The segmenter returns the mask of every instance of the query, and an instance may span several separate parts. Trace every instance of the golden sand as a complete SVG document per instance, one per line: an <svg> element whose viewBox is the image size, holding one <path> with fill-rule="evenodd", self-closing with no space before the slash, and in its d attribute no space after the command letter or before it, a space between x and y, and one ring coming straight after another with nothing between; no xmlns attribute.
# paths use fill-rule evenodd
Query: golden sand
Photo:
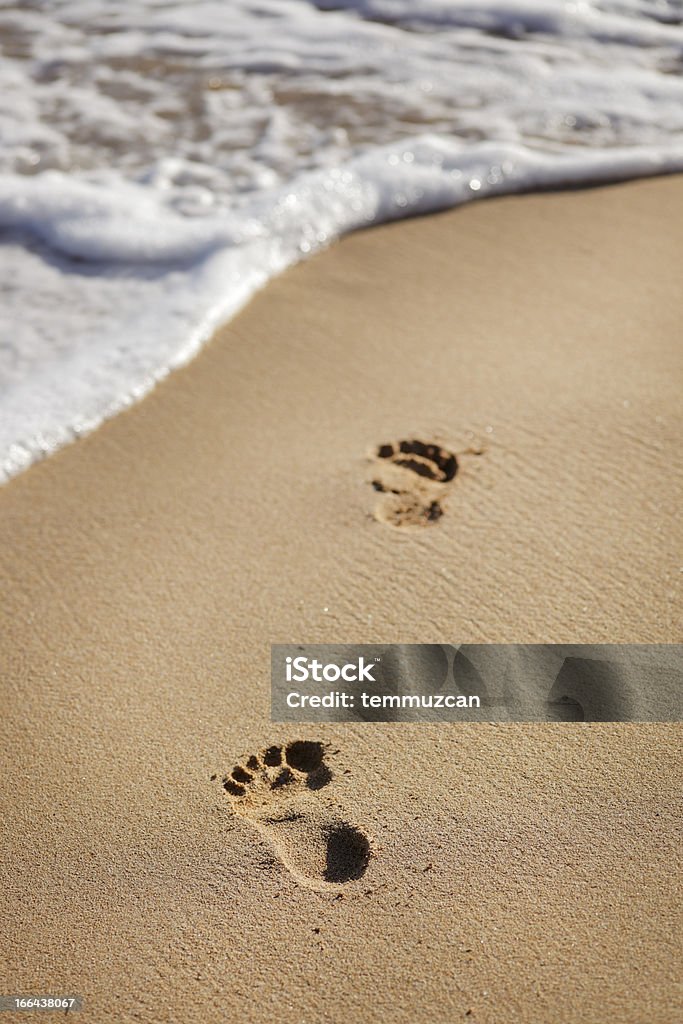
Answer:
<svg viewBox="0 0 683 1024"><path fill-rule="evenodd" d="M270 642L667 642L679 640L680 444L680 284L683 268L682 178L670 178L585 191L505 198L357 234L272 282L197 358L133 408L0 490L4 886L1 992L81 993L81 1022L416 1022L662 1024L682 1019L675 986L681 965L675 922L680 863L674 804L682 782L678 725L276 725L269 718ZM324 842L339 828L359 836L359 878L324 877ZM293 760L294 794L265 807L259 795L276 769L264 757ZM253 794L239 809L221 779L252 758ZM297 741L325 744L319 787L290 748Z"/></svg>

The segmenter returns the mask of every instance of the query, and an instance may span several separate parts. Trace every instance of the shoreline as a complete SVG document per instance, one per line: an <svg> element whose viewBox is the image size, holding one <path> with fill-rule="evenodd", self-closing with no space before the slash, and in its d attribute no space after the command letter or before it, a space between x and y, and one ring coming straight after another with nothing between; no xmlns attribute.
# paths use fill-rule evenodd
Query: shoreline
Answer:
<svg viewBox="0 0 683 1024"><path fill-rule="evenodd" d="M414 211L397 219L390 215L385 219L343 230L336 239L319 250L309 250L282 267L282 263L263 280L246 288L234 285L235 292L226 302L224 294L218 302L207 292L207 314L188 324L187 337L167 354L160 367L150 362L144 377L130 378L128 391L109 395L102 409L95 411L91 395L87 411L77 403L64 422L37 421L31 435L10 439L3 437L0 455L0 486L39 462L81 439L142 400L170 375L192 362L208 343L264 289L276 278L299 264L323 253L350 234L455 211L472 203L495 199L549 194L559 195L681 176L681 169L648 167L634 152L633 157L640 173L633 166L630 172L598 173L592 178L552 182L512 188L508 191L494 194L474 193L451 203ZM49 402L51 391L56 385L48 366L27 380L14 385L10 390L11 398L5 400L5 409L10 411L10 417L20 418L20 410L35 403L35 395L40 394L45 402ZM4 241L29 245L38 261L63 260L66 270L77 268L81 259L78 254L47 246L40 236L22 235L20 230L14 238L10 228ZM101 391L106 377L120 373L121 369L110 351L109 356L91 366L89 375L97 391ZM206 259L207 267L216 258L227 268L230 254L219 249ZM60 384L60 398L69 408L72 400ZM56 287L54 282L43 281L42 287ZM137 268L144 274L146 265L143 261ZM147 329L153 318L147 311ZM214 268L208 276L219 276ZM116 352L118 344L110 346Z"/></svg>

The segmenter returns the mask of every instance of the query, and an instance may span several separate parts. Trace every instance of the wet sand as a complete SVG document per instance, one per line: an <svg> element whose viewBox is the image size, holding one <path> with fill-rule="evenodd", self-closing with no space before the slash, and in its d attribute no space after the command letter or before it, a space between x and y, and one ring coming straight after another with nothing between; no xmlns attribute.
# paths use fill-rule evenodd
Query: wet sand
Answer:
<svg viewBox="0 0 683 1024"><path fill-rule="evenodd" d="M498 199L357 234L271 283L198 357L134 408L0 489L4 891L2 993L81 993L84 1021L364 1020L368 1021L673 1022L681 1016L675 891L681 875L675 806L682 779L678 725L282 725L269 722L270 642L663 643L680 641L680 281L683 268L682 178L677 177L584 191ZM301 740L324 743L325 784L316 790L294 764L295 788L284 803L268 804L260 765L246 806L237 810L221 779L253 754ZM369 861L361 877L342 882L321 878L322 838L343 826L368 839ZM434 461L456 458L458 473L436 480L395 461L400 454Z"/></svg>

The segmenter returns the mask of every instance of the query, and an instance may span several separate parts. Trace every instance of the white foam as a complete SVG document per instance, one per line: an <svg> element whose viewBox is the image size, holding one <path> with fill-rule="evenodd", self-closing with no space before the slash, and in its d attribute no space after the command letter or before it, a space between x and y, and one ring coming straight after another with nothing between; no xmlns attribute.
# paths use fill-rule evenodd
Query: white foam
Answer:
<svg viewBox="0 0 683 1024"><path fill-rule="evenodd" d="M332 4L287 0L111 5L101 0L65 0L56 13L15 7L0 8L0 30L11 58L0 73L0 214L3 303L0 354L0 479L11 475L140 397L169 371L193 355L218 322L230 316L275 273L353 228L506 192L601 181L683 169L683 82L672 72L683 65L683 34L674 5L645 0L563 4L514 0L471 4L433 0L363 0Z"/></svg>

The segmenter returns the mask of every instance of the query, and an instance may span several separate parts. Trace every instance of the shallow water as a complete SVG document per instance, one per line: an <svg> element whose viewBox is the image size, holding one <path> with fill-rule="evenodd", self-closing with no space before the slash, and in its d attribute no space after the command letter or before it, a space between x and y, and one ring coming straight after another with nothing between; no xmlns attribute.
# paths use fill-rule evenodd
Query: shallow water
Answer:
<svg viewBox="0 0 683 1024"><path fill-rule="evenodd" d="M105 0L0 4L0 227L1 333L0 350L0 478L6 478L143 395L159 378L194 354L218 322L234 313L271 275L356 227L501 193L683 170L683 4L653 0L458 2L454 0L364 0L316 4L300 0L112 3Z"/></svg>

